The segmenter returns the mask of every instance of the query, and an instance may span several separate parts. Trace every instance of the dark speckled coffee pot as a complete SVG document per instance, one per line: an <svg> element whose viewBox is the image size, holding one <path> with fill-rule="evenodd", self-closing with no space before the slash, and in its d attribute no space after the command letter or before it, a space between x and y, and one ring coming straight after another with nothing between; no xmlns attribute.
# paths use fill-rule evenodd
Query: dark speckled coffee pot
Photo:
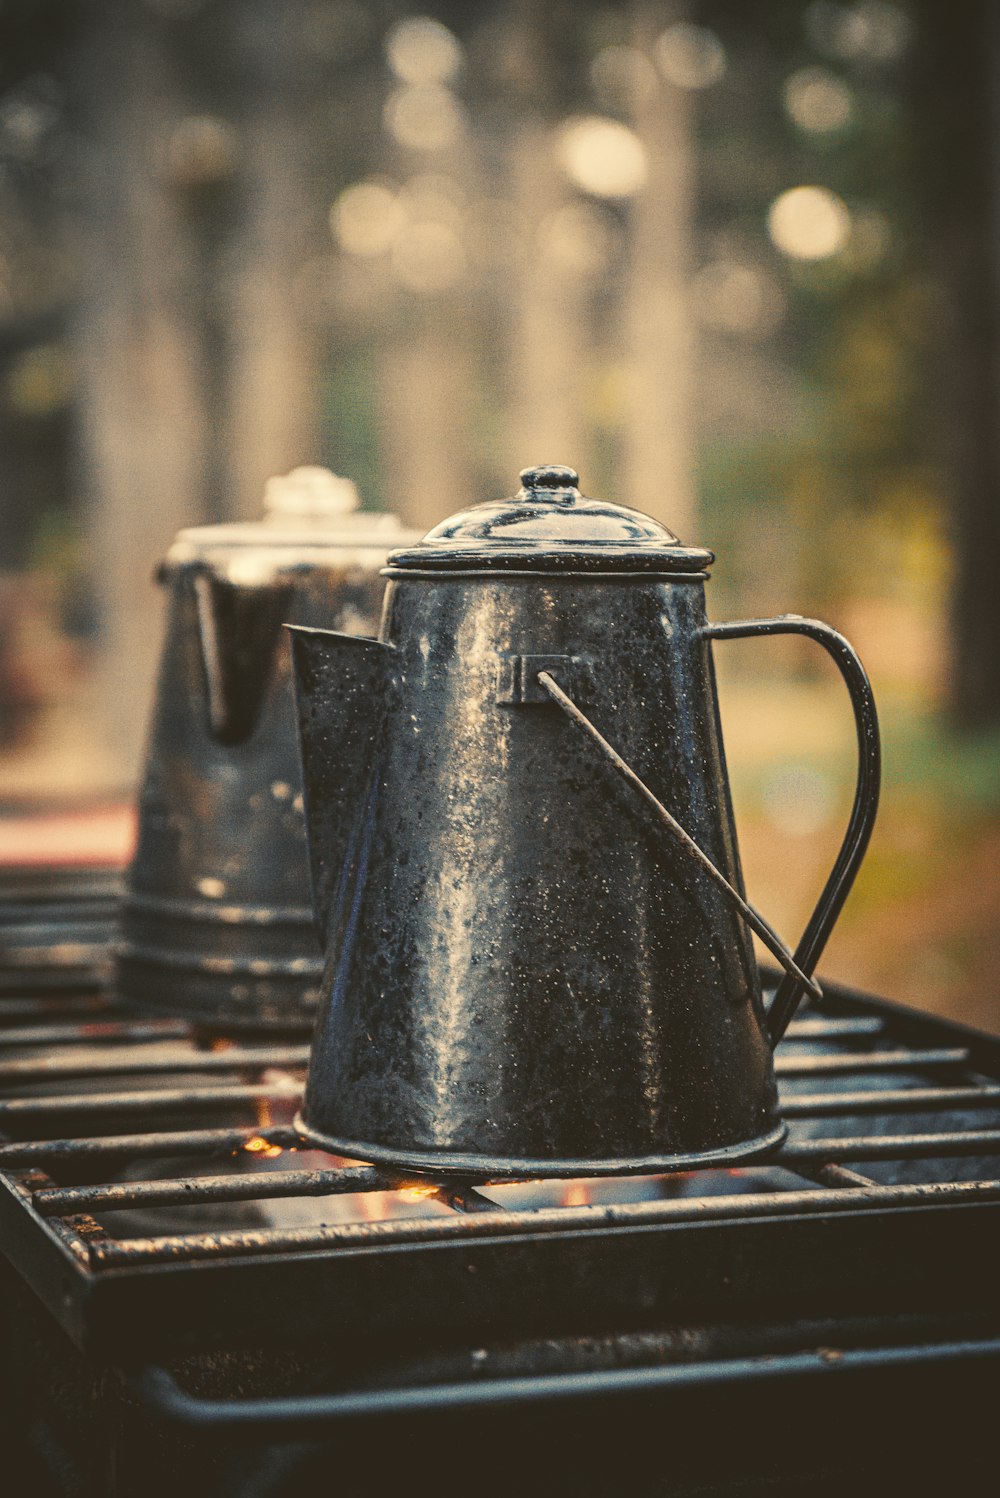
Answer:
<svg viewBox="0 0 1000 1498"><path fill-rule="evenodd" d="M879 795L878 723L868 681L852 647L829 626L794 616L722 625L706 622L704 588L711 552L684 546L659 523L635 511L582 497L573 470L553 466L526 470L516 498L475 507L435 527L419 545L392 553L380 640L295 628L294 659L314 896L326 935L327 966L300 1130L305 1138L339 1154L412 1169L504 1177L658 1171L749 1159L781 1142L771 1051L805 991L819 994L811 974L867 847ZM845 677L854 706L860 750L859 782L848 834L813 917L793 956L745 899L725 765L713 669L713 640L800 633L826 647ZM772 950L786 974L766 1013L750 930Z"/></svg>
<svg viewBox="0 0 1000 1498"><path fill-rule="evenodd" d="M288 620L367 634L378 628L385 585L380 571L391 548L417 536L402 529L394 516L358 512L355 486L322 469L304 468L268 483L263 521L189 529L178 534L158 574L170 593L168 621L139 808L138 847L128 875L117 964L117 991L134 1005L182 1015L217 1030L294 1029L312 1024L319 995L322 959L311 907L290 659L282 624Z"/></svg>

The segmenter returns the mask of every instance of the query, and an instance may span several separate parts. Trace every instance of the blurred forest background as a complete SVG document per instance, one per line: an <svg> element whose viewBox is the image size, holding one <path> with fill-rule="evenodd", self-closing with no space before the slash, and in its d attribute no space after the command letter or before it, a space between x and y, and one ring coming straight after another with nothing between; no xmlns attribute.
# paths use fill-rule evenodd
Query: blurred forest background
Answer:
<svg viewBox="0 0 1000 1498"><path fill-rule="evenodd" d="M887 738L884 809L867 864L823 963L827 974L1000 1029L1000 195L1000 21L990 0L689 0L548 0L412 5L355 0L4 0L0 7L0 765L2 808L129 799L138 767L162 624L151 569L180 525L259 515L264 479L302 462L322 462L358 481L366 503L425 527L467 503L512 492L519 468L541 460L573 463L589 492L646 509L719 555L709 593L714 618L797 611L829 619L855 641L873 677ZM827 662L807 644L780 641L719 647L724 715L749 891L790 941L798 936L837 849L855 773L848 700Z"/></svg>

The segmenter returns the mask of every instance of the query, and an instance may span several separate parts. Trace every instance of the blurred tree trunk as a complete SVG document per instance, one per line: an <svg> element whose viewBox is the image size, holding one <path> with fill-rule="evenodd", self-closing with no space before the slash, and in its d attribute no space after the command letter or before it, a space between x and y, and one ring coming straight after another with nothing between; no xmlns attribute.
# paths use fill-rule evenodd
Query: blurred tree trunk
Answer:
<svg viewBox="0 0 1000 1498"><path fill-rule="evenodd" d="M433 309L420 308L406 338L387 344L381 352L380 386L387 508L400 515L408 525L425 530L455 511L465 508L479 497L471 492L466 451L466 409L470 377L467 349L455 331L456 318L435 315Z"/></svg>
<svg viewBox="0 0 1000 1498"><path fill-rule="evenodd" d="M138 769L161 634L161 614L150 572L181 526L259 514L263 481L298 462L316 461L319 347L291 291L313 216L303 138L305 99L297 51L304 0L245 0L177 17L123 0L108 0L91 14L76 73L91 156L86 208L87 282L78 320L82 464L89 496L91 565L100 622L100 716L124 781Z"/></svg>
<svg viewBox="0 0 1000 1498"><path fill-rule="evenodd" d="M631 265L627 296L626 323L630 362L630 386L625 435L625 485L622 496L627 503L657 516L688 542L694 538L696 507L691 399L695 345L687 285L691 267L694 190L693 110L691 93L661 79L657 88L636 98L632 123L646 151L649 179L632 206ZM632 7L633 44L649 55L656 37L671 23L686 18L687 6L658 0L638 0Z"/></svg>
<svg viewBox="0 0 1000 1498"><path fill-rule="evenodd" d="M267 478L302 463L320 462L318 413L322 350L314 313L294 282L307 260L317 207L309 178L310 128L303 108L310 81L310 61L304 56L303 37L311 0L233 0L227 17L233 52L239 63L241 194L246 206L224 266L229 285L221 286L229 330L227 357L227 434L221 458L225 466L221 484L224 513L245 519L259 516L263 486Z"/></svg>
<svg viewBox="0 0 1000 1498"><path fill-rule="evenodd" d="M589 345L590 297L580 277L572 275L552 251L550 240L557 212L574 199L558 162L554 125L528 110L512 152L513 227L522 237L512 291L512 322L510 376L512 393L507 484L512 484L523 467L544 463L565 463L585 473L587 454L584 450L584 382Z"/></svg>
<svg viewBox="0 0 1000 1498"><path fill-rule="evenodd" d="M931 0L917 4L913 108L918 184L922 184L932 267L938 290L930 389L953 507L954 576L952 614L952 667L949 679L950 707L957 722L971 728L1000 722L1000 13L990 0L964 0L961 4L943 6Z"/></svg>
<svg viewBox="0 0 1000 1498"><path fill-rule="evenodd" d="M483 497L473 489L470 435L472 395L476 382L475 347L480 331L463 261L449 267L446 252L428 250L407 275L390 255L382 295L387 307L395 303L396 315L377 336L379 426L387 508L417 530L425 530ZM461 218L480 191L476 141L461 129L448 143L421 150L392 137L389 159L393 177L413 193L408 227L435 221L434 195L443 193ZM429 195L430 207L418 208L422 192ZM446 258L436 267L435 254ZM455 195L449 200L449 183Z"/></svg>
<svg viewBox="0 0 1000 1498"><path fill-rule="evenodd" d="M125 778L135 773L161 631L161 615L151 577L152 566L180 526L204 520L206 419L197 310L199 306L197 263L191 228L166 174L164 151L181 109L173 90L164 34L137 5L108 3L93 12L79 74L92 157L87 200L87 284L78 320L83 471L89 492L90 569L97 596L100 633L100 711L106 737Z"/></svg>

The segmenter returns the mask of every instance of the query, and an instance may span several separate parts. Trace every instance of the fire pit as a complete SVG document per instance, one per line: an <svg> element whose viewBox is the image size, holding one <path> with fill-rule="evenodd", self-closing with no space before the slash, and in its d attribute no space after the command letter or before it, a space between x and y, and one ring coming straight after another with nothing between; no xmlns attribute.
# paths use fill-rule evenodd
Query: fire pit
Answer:
<svg viewBox="0 0 1000 1498"><path fill-rule="evenodd" d="M416 1178L302 1149L293 1129L308 1047L221 1042L176 1021L135 1019L117 1009L96 978L8 988L0 1003L0 1242L9 1265L3 1277L5 1445L49 1493L296 1494L339 1460L376 1460L371 1490L411 1475L414 1446L442 1454L486 1493L510 1463L513 1437L532 1439L531 1473L555 1492L661 1492L766 1491L841 1492L867 1428L885 1435L895 1410L906 1410L906 1430L890 1442L893 1482L924 1480L935 1460L913 1436L920 1420L960 1419L971 1440L948 1444L950 1483L983 1449L992 1427L973 1416L1000 1364L1000 1042L827 983L825 1008L805 1010L777 1051L777 1073L790 1139L768 1161L741 1168L623 1179L498 1183ZM725 1442L695 1434L725 1428Z"/></svg>

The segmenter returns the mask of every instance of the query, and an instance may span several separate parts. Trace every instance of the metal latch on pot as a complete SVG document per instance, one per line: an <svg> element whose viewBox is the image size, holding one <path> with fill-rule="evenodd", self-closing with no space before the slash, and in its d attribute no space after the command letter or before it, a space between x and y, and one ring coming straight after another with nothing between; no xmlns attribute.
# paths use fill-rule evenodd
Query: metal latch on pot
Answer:
<svg viewBox="0 0 1000 1498"><path fill-rule="evenodd" d="M539 672L550 672L563 688L578 700L589 701L593 699L594 673L592 659L582 656L554 655L514 655L500 658L498 662L496 702L505 705L542 704L551 703L551 698L538 681Z"/></svg>

